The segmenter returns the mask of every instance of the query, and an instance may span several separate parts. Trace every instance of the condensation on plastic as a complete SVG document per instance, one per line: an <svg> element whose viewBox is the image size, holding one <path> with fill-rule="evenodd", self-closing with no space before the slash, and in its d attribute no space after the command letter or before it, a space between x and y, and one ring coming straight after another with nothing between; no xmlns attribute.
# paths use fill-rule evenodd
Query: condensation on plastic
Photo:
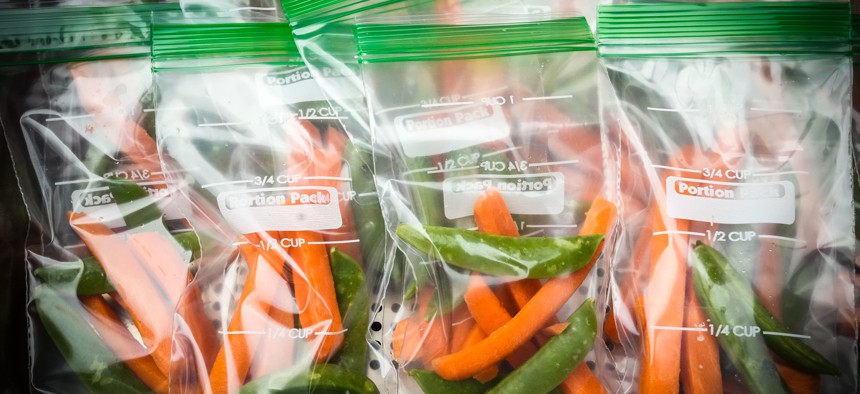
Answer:
<svg viewBox="0 0 860 394"><path fill-rule="evenodd" d="M716 346L715 335L728 335L721 326L712 327L697 306L688 269L695 241L716 247L749 283L767 308L787 323L792 333L807 336L804 341L841 369L841 376L821 376L821 392L853 392L855 386L854 249L854 212L851 198L850 95L851 64L848 58L832 55L767 57L752 56L673 58L639 56L634 58L616 57L604 59L621 108L606 113L623 120L611 125L623 130L620 159L623 230L613 268L614 316L622 344L617 349L619 390L636 392L643 367L641 360L643 341L656 346L655 352L688 351L683 343ZM746 390L738 370L717 361L725 391ZM807 294L809 305L791 310L782 303L786 294ZM661 358L670 367L674 356L675 373L694 366L681 367L680 352ZM644 316L649 328L644 333L637 303L644 296ZM653 250L653 244L669 245L663 253ZM761 333L740 340L763 341ZM655 376L672 373L652 366Z"/></svg>
<svg viewBox="0 0 860 394"><path fill-rule="evenodd" d="M474 205L484 186L469 191L467 186L492 184L499 188L522 236L545 237L576 235L590 202L601 197L614 202L614 169L610 144L602 135L599 121L598 88L601 79L595 51L458 59L456 54L442 61L399 61L361 64L371 113L377 181L389 236L396 240L396 228L403 223L432 225L475 230ZM379 372L392 392L423 392L407 374L412 369L432 369L432 360L446 353L437 346L432 328L441 329L443 344L452 339L449 335L454 326L472 321L462 298L470 281L470 272L430 258L397 239L397 246L406 256L403 279L377 295L377 322L381 349L375 355L383 359ZM564 318L589 296L598 300L597 311L604 309L608 271L601 261L557 315ZM404 331L428 329L427 337L404 348L417 349L414 354L395 355L393 345L413 337ZM501 277L482 276L494 289L501 289L513 279ZM519 186L541 183L549 188L540 192L516 191ZM587 359L593 370L602 346L599 338L595 350ZM364 22L391 22L396 20L386 17ZM446 299L452 300L449 312L444 305ZM415 319L423 324L404 324ZM407 294L417 287L414 297Z"/></svg>
<svg viewBox="0 0 860 394"><path fill-rule="evenodd" d="M197 282L218 333L216 342L195 338L179 323L174 337L179 346L174 355L177 385L184 379L212 386L216 392L235 392L243 383L274 372L294 376L315 371L315 358L324 342L342 341L341 316L329 299L318 299L333 292L328 250L334 247L361 262L362 258L350 205L353 199L349 171L342 158L347 140L334 113L305 66L300 63L287 65L247 64L225 68L186 70L159 70L156 75L158 94L158 142L165 166L192 205L189 218L203 239L203 259ZM310 324L306 310L316 305L319 315L329 314ZM225 368L236 373L223 380ZM338 355L334 351L326 361L331 362ZM216 354L215 368L210 357ZM187 387L176 392L191 392Z"/></svg>

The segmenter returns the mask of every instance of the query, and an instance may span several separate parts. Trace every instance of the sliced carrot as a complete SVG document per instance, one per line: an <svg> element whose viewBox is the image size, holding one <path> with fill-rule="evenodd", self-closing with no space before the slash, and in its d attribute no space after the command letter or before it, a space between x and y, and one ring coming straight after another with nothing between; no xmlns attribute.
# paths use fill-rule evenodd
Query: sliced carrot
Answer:
<svg viewBox="0 0 860 394"><path fill-rule="evenodd" d="M579 364L575 370L564 380L560 386L564 394L600 394L607 393L598 377L588 367L584 362Z"/></svg>
<svg viewBox="0 0 860 394"><path fill-rule="evenodd" d="M762 242L760 254L758 261L756 275L754 281L755 291L767 309L778 319L782 320L782 307L780 303L783 287L782 247L774 240L767 239Z"/></svg>
<svg viewBox="0 0 860 394"><path fill-rule="evenodd" d="M211 389L215 394L236 392L245 381L254 355L261 341L261 335L249 335L244 332L265 330L269 304L276 296L278 287L284 280L274 267L283 266L283 260L273 260L273 255L249 245L240 245L240 249L249 265L250 270L234 313L228 326L228 331L223 333L224 340L209 375Z"/></svg>
<svg viewBox="0 0 860 394"><path fill-rule="evenodd" d="M129 247L127 243L121 239L108 227L100 222L94 221L82 213L69 213L69 220L72 227L101 264L106 274L114 286L125 307L135 322L147 348L163 373L169 373L170 357L170 347L173 325L173 305L169 305L163 290L152 278Z"/></svg>
<svg viewBox="0 0 860 394"><path fill-rule="evenodd" d="M486 335L482 329L476 323L466 340L462 349L470 347L486 338ZM475 375L474 378L480 382L485 383L497 377L499 372L499 368L498 365L492 365Z"/></svg>
<svg viewBox="0 0 860 394"><path fill-rule="evenodd" d="M465 302L476 322L485 333L492 333L499 329L509 322L512 318L510 314L504 308L499 300L486 283L480 273L474 273L471 278L469 283L469 287L465 295ZM532 343L525 341L520 347L510 354L506 356L507 361L515 368L520 366L532 355L538 350Z"/></svg>
<svg viewBox="0 0 860 394"><path fill-rule="evenodd" d="M92 315L91 322L98 333L108 347L123 361L125 365L137 375L143 383L158 393L168 393L168 382L166 376L145 349L131 334L103 297L99 296L86 296L81 298L81 302Z"/></svg>
<svg viewBox="0 0 860 394"><path fill-rule="evenodd" d="M452 315L452 324L451 337L449 347L449 351L457 351L462 348L476 324L466 307L460 306Z"/></svg>
<svg viewBox="0 0 860 394"><path fill-rule="evenodd" d="M478 198L474 206L475 220L480 231L492 234L508 236L519 236L519 231L508 209L500 192L495 188L491 187L482 193Z"/></svg>
<svg viewBox="0 0 860 394"><path fill-rule="evenodd" d="M648 292L645 298L645 313L649 324L643 331L647 341L651 345L642 356L640 376L640 392L644 394L659 393L678 393L680 385L682 332L673 330L655 330L654 326L681 327L684 322L685 291L686 289L688 236L683 233L689 232L690 222L669 217L663 202L659 198L652 203L651 262L649 272ZM682 149L668 164L674 167L684 167L696 162L700 154L696 147L690 146ZM678 171L667 171L666 176L681 175Z"/></svg>
<svg viewBox="0 0 860 394"><path fill-rule="evenodd" d="M315 343L314 360L318 362L324 362L333 356L344 340L342 320L338 307L331 267L323 238L319 233L307 231L296 232L296 238L305 240L305 244L298 248L292 248L290 254L295 264L293 268L293 281L299 313L299 317L302 327L309 329L313 329L315 338L309 338Z"/></svg>
<svg viewBox="0 0 860 394"><path fill-rule="evenodd" d="M723 392L719 348L716 337L698 332L683 332L681 360L681 383L685 394L719 394ZM703 325L708 319L702 310L694 291L691 276L688 280L686 293L687 301L684 322L684 327L695 327Z"/></svg>
<svg viewBox="0 0 860 394"><path fill-rule="evenodd" d="M778 371L792 394L814 394L820 392L820 375L807 373L796 369L782 362L777 362L776 365Z"/></svg>
<svg viewBox="0 0 860 394"><path fill-rule="evenodd" d="M130 247L156 282L160 284L164 291L170 305L183 307L177 309L188 325L207 366L211 366L216 354L216 349L212 345L218 342L214 330L205 314L199 290L196 286L187 293L183 299L182 295L186 290L192 278L187 262L178 251L174 241L157 232L142 232L128 236L128 242Z"/></svg>
<svg viewBox="0 0 860 394"><path fill-rule="evenodd" d="M548 326L543 329L542 332L544 334L551 337L559 334L566 329L570 324L566 322L562 322L560 323L556 323Z"/></svg>
<svg viewBox="0 0 860 394"><path fill-rule="evenodd" d="M420 318L409 318L401 321L396 325L392 339L392 345L395 359L402 365L411 364L423 365L434 358L448 353L448 339L441 319L434 319L428 322Z"/></svg>
<svg viewBox="0 0 860 394"><path fill-rule="evenodd" d="M296 340L289 335L289 331L295 328L295 317L286 304L292 303L292 295L288 283L282 281L278 287L274 302L266 306L269 318L266 322L266 331L273 334L264 338L254 354L249 373L249 379L254 379L288 367L293 361L295 344Z"/></svg>
<svg viewBox="0 0 860 394"><path fill-rule="evenodd" d="M498 189L490 187L478 197L474 206L475 220L479 231L492 234L510 236L519 236L519 230L511 215L501 194ZM522 308L541 286L540 281L535 279L524 279L510 282L504 285L505 289L510 295L515 304L517 310ZM500 294L498 298L505 298Z"/></svg>

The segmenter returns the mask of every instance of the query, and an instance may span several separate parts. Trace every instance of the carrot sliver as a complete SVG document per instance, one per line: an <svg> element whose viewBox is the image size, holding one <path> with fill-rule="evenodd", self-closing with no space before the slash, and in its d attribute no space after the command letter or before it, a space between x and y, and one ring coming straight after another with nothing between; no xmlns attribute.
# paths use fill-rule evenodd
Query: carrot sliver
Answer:
<svg viewBox="0 0 860 394"><path fill-rule="evenodd" d="M268 318L268 307L277 294L277 290L283 279L274 267L283 265L281 261L271 261L273 255L264 253L250 245L240 245L241 250L250 267L249 274L227 330L222 333L224 339L209 375L210 385L213 393L233 393L245 382L254 355L261 341L261 336L243 334L247 331L265 331Z"/></svg>
<svg viewBox="0 0 860 394"><path fill-rule="evenodd" d="M461 349L453 350L452 348L452 353L469 347L481 341L486 338L486 335L482 329L476 324L475 324L469 334ZM499 370L498 365L492 365L475 375L474 378L480 382L485 383L493 379L498 376Z"/></svg>
<svg viewBox="0 0 860 394"><path fill-rule="evenodd" d="M602 394L607 392L597 376L589 369L585 362L579 364L575 370L562 382L561 387L563 393L568 394Z"/></svg>
<svg viewBox="0 0 860 394"><path fill-rule="evenodd" d="M780 375L792 394L812 394L820 392L820 375L807 373L801 371L789 366L782 362L778 362L775 364Z"/></svg>
<svg viewBox="0 0 860 394"><path fill-rule="evenodd" d="M274 334L266 337L262 341L254 355L249 373L249 379L254 379L288 367L293 361L295 344L296 340L285 334L296 326L294 316L284 305L280 305L277 301L286 300L292 301L292 294L286 282L281 282L277 287L275 302L264 307L268 312L269 318L266 322L266 331Z"/></svg>
<svg viewBox="0 0 860 394"><path fill-rule="evenodd" d="M783 271L781 257L782 247L774 240L767 239L762 242L760 256L758 262L754 285L757 294L767 309L778 319L782 320L782 307L780 303L782 296L783 285L782 281L783 277Z"/></svg>
<svg viewBox="0 0 860 394"><path fill-rule="evenodd" d="M681 360L681 383L685 394L718 394L723 392L719 349L719 345L715 337L701 332L684 332L683 336ZM700 326L706 322L707 318L701 308L693 288L692 280L688 280L686 297L687 302L684 327L695 327Z"/></svg>
<svg viewBox="0 0 860 394"><path fill-rule="evenodd" d="M553 336L558 335L568 327L570 323L564 322L556 323L546 327L542 331L542 333L548 336Z"/></svg>
<svg viewBox="0 0 860 394"><path fill-rule="evenodd" d="M293 268L293 281L295 289L295 296L299 312L299 317L302 327L309 329L313 329L315 338L309 338L316 347L314 354L314 359L319 362L328 360L338 349L343 342L344 337L342 321L338 307L330 263L323 238L319 233L305 231L296 233L296 238L304 239L306 243L302 247L292 248L290 254L296 264Z"/></svg>
<svg viewBox="0 0 860 394"><path fill-rule="evenodd" d="M105 343L143 383L159 394L167 393L169 388L166 376L145 349L131 334L103 297L99 296L86 296L81 298L81 302L91 314L91 322L101 338Z"/></svg>
<svg viewBox="0 0 860 394"><path fill-rule="evenodd" d="M73 228L100 263L134 321L155 362L164 374L169 374L170 356L170 347L173 325L173 305L169 305L164 292L152 279L137 257L130 249L127 243L121 239L106 225L92 220L82 213L69 213L69 221Z"/></svg>
<svg viewBox="0 0 860 394"><path fill-rule="evenodd" d="M482 193L478 198L474 206L475 218L479 231L497 235L510 236L520 236L519 231L508 209L500 192L495 188L491 187Z"/></svg>

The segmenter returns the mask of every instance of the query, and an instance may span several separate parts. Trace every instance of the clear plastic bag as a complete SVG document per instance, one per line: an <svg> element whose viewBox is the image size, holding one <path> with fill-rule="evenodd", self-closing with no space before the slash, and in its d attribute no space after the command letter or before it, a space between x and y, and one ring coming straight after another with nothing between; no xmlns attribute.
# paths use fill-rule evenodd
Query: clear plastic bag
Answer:
<svg viewBox="0 0 860 394"><path fill-rule="evenodd" d="M408 19L375 18L358 21L355 31L373 128L375 165L388 234L405 256L403 280L378 295L382 364L379 369L390 390L400 392L482 391L503 392L548 392L559 386L581 384L593 393L603 389L593 369L596 355L589 356L603 318L607 270L598 256L604 239L611 244L615 213L613 151L600 129L598 86L601 79L591 33L583 17L531 21L498 15L463 18L460 25L447 25L427 16Z"/></svg>
<svg viewBox="0 0 860 394"><path fill-rule="evenodd" d="M617 332L618 379L624 391L653 392L853 392L856 386L854 290L854 212L851 198L850 95L851 63L847 56L849 23L847 3L706 3L604 6L600 9L598 30L604 60L620 102L619 125L623 131L620 161L623 229L613 271L614 315L607 332Z"/></svg>
<svg viewBox="0 0 860 394"><path fill-rule="evenodd" d="M194 227L201 234L203 258L196 285L188 294L198 293L218 332L215 338L196 337L178 308L175 336L174 371L170 381L176 392L210 392L215 393L305 391L377 393L375 385L365 377L369 298L351 203L356 197L349 167L345 162L348 139L337 126L337 119L299 55L287 23L254 23L232 24L163 21L155 24L153 52L158 96L157 116L158 142L164 165L193 209L187 213Z"/></svg>
<svg viewBox="0 0 860 394"><path fill-rule="evenodd" d="M190 263L199 249L195 234L176 212L177 207L166 187L153 136L150 61L150 17L153 13L179 12L176 4L97 8L63 8L5 11L0 17L0 73L4 90L0 115L31 224L18 230L27 236L27 307L29 375L33 393L115 392L166 392L174 307L191 274Z"/></svg>

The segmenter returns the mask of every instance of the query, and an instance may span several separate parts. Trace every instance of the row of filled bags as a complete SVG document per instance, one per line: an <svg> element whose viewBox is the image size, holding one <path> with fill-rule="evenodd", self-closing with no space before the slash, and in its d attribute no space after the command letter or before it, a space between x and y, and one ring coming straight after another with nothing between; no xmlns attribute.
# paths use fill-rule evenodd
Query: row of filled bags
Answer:
<svg viewBox="0 0 860 394"><path fill-rule="evenodd" d="M855 286L855 171L852 137L852 21L849 4L840 2L629 3L600 5L594 34L586 18L566 12L578 4L562 1L284 0L279 4L166 3L0 10L0 115L17 182L7 193L22 193L30 225L11 230L25 235L27 345L30 388L39 393L615 393L848 393L857 389Z"/></svg>

